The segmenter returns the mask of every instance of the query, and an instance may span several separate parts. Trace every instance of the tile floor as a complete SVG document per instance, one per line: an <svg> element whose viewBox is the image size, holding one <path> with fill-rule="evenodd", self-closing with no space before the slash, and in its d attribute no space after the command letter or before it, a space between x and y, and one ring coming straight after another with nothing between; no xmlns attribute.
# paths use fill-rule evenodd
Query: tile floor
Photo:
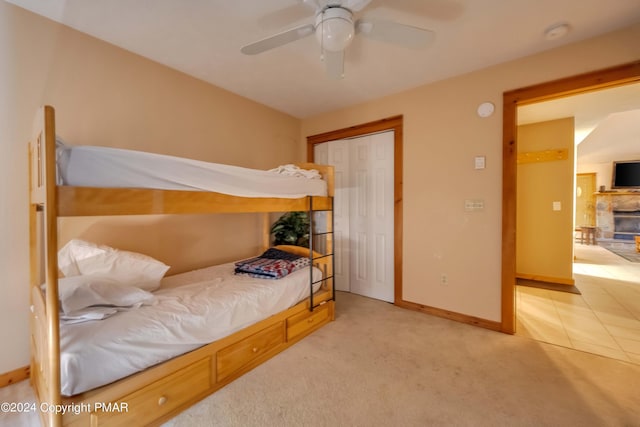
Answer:
<svg viewBox="0 0 640 427"><path fill-rule="evenodd" d="M516 287L516 334L545 342L633 363L640 364L640 263L633 263L598 246L575 244L574 274L575 284L583 295L520 286Z"/></svg>

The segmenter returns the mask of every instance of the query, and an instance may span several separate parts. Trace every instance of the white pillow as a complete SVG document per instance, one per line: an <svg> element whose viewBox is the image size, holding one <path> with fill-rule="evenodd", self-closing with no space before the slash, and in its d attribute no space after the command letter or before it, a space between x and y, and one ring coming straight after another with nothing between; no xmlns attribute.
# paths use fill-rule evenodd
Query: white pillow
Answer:
<svg viewBox="0 0 640 427"><path fill-rule="evenodd" d="M71 314L92 306L99 306L122 307L131 308L138 307L144 304L151 304L155 299L154 295L144 290L131 286L122 284L110 278L97 276L84 276L79 276L67 277L58 279L58 290L61 310L67 315Z"/></svg>
<svg viewBox="0 0 640 427"><path fill-rule="evenodd" d="M100 245L77 239L72 239L58 253L58 260L59 268L66 277L81 275L97 275L110 278L122 284L129 285L151 291L157 289L160 285L160 281L170 267L151 257L138 253L115 249L104 245Z"/></svg>
<svg viewBox="0 0 640 427"><path fill-rule="evenodd" d="M56 136L56 181L57 185L65 185L66 179L66 174L71 153L71 148L66 146L64 142L60 137Z"/></svg>

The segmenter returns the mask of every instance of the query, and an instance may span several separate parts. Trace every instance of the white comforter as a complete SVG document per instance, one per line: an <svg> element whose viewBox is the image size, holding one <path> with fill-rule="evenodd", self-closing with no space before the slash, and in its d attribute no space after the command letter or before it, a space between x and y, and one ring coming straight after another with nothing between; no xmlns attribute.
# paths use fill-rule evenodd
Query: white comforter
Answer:
<svg viewBox="0 0 640 427"><path fill-rule="evenodd" d="M59 142L57 150L58 183L64 185L94 187L114 187L147 188L174 190L209 191L244 197L264 197L297 198L308 196L326 196L327 192L326 180L309 178L319 178L319 174L291 174L289 169L266 171L213 163L152 153L96 146L69 146Z"/></svg>
<svg viewBox="0 0 640 427"><path fill-rule="evenodd" d="M230 263L168 277L163 280L161 288L155 292L156 302L150 306L144 306L117 314L105 320L66 325L61 325L61 389L63 395L70 396L104 385L219 339L292 306L309 295L309 268L304 268L277 280L259 279L233 274L234 264ZM314 268L314 282L321 280L321 272Z"/></svg>

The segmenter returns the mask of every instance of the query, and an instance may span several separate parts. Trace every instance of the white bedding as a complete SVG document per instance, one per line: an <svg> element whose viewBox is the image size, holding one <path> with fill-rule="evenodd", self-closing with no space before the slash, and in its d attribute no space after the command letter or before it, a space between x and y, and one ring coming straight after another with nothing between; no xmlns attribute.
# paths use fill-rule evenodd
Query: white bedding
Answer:
<svg viewBox="0 0 640 427"><path fill-rule="evenodd" d="M60 336L61 393L70 396L104 385L219 339L288 308L309 296L309 271L306 267L277 280L259 279L243 276L234 275L234 263L229 263L164 278L160 289L154 293L156 300L154 304L118 313L105 320L66 325L61 323ZM321 272L314 267L314 282L321 280ZM318 282L313 291L320 287Z"/></svg>
<svg viewBox="0 0 640 427"><path fill-rule="evenodd" d="M310 179L304 176L288 174L286 170L264 171L151 153L96 146L70 146L59 143L57 149L58 183L64 185L94 187L114 187L147 188L174 190L209 191L245 197L264 197L297 198L310 195L317 196L326 196L327 192L326 182L321 179Z"/></svg>

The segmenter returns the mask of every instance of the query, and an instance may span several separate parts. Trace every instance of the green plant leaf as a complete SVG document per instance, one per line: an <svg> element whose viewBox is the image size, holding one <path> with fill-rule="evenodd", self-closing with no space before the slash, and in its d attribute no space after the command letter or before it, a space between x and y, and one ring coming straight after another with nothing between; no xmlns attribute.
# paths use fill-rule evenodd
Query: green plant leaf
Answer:
<svg viewBox="0 0 640 427"><path fill-rule="evenodd" d="M272 224L270 233L274 235L274 244L288 244L308 247L309 243L309 226L310 222L306 212L287 212L280 217L277 221Z"/></svg>

